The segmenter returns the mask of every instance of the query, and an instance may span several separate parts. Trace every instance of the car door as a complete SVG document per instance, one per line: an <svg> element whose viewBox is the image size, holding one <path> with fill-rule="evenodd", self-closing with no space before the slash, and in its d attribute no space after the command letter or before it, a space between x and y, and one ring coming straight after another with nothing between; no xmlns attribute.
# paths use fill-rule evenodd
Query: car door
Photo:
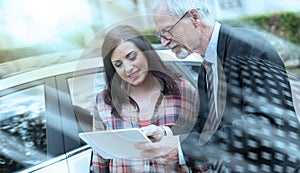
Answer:
<svg viewBox="0 0 300 173"><path fill-rule="evenodd" d="M60 170L64 170L66 167L65 157L63 145L63 136L61 132L61 122L58 104L57 89L57 84L54 77L36 80L24 83L18 84L18 80L26 76L18 76L8 79L3 79L1 82L0 101L1 105L0 110L0 142L0 172L6 172L23 171L28 172L36 170L40 170L48 165L59 165ZM14 85L7 87L10 83L15 83Z"/></svg>
<svg viewBox="0 0 300 173"><path fill-rule="evenodd" d="M90 66L92 67L82 70L77 70L73 72L58 76L57 79L58 87L61 89L58 95L60 102L60 109L62 116L62 127L64 135L64 145L66 153L68 164L69 171L73 173L89 172L90 163L92 154L91 148L79 138L78 134L82 132L92 131L92 123L93 107L95 103L97 93L104 89L105 85L104 73L102 67L94 67Z"/></svg>

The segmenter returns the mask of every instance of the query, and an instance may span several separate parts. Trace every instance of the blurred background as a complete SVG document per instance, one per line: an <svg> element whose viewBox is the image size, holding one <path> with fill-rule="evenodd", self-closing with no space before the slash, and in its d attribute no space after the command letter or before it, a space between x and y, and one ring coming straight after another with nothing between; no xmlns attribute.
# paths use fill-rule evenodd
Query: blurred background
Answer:
<svg viewBox="0 0 300 173"><path fill-rule="evenodd" d="M143 32L149 35L149 40L154 43L159 43L150 36L155 32L151 14L151 0L8 0L0 0L0 79L29 70L53 64L77 60L80 57L99 56L100 52L101 42L106 29L113 24L126 23L136 26ZM235 26L242 26L257 29L264 33L279 52L289 71L296 74L300 73L300 4L300 0L207 0L212 16L217 20Z"/></svg>
<svg viewBox="0 0 300 173"><path fill-rule="evenodd" d="M73 169L79 172L89 168L90 151L79 141L78 132L83 131L91 131L92 117L92 112L96 94L105 87L104 71L99 71L102 41L105 34L113 25L124 24L130 24L139 29L156 47L160 47L159 41L154 36L155 32L151 8L152 0L0 0L0 155L0 173L11 172L25 168L37 170L47 162L48 166L44 172L66 172ZM279 53L288 70L293 94L293 103L298 113L298 120L300 120L300 0L206 0L212 15L216 20L233 26L252 28L261 32L271 43ZM192 72L197 79L197 69ZM47 168L54 166L52 171L47 170ZM195 68L190 63L192 71Z"/></svg>

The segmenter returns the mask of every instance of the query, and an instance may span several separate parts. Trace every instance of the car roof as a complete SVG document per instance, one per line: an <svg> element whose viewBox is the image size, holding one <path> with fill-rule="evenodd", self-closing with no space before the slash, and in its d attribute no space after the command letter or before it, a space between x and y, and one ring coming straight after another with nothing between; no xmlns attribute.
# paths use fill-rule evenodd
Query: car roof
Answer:
<svg viewBox="0 0 300 173"><path fill-rule="evenodd" d="M81 58L75 61L52 65L40 68L25 72L14 75L0 80L0 91L11 87L23 84L28 82L37 80L68 73L84 70L92 69L96 69L100 67L103 67L103 64L102 57L90 57L88 58ZM168 49L163 49L165 50L157 50L158 53L163 61L182 61L193 62L197 61L195 57L194 56L190 56L185 59L181 60L178 59L172 51Z"/></svg>

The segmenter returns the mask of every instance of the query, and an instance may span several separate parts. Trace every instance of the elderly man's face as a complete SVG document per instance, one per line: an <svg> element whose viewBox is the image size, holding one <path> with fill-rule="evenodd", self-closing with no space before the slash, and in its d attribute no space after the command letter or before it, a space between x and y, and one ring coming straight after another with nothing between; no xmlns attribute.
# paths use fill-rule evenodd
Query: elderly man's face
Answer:
<svg viewBox="0 0 300 173"><path fill-rule="evenodd" d="M200 41L198 33L188 11L183 15L179 17L172 16L164 0L154 11L154 20L156 27L157 35L161 42L162 46L170 48L174 52L178 58L182 59L186 57L199 47L199 43Z"/></svg>

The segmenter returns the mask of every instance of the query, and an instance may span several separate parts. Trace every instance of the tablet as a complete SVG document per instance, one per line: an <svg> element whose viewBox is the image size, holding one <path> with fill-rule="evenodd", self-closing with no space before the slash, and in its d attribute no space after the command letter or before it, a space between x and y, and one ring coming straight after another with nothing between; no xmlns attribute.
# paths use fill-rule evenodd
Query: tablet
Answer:
<svg viewBox="0 0 300 173"><path fill-rule="evenodd" d="M140 156L141 150L135 149L134 145L140 142L151 142L151 140L146 136L144 134L140 129L136 128L132 128L130 129L121 129L115 130L99 131L91 132L79 133L79 137L89 145L93 148L93 150L100 154L103 158L108 159L117 158L132 159L137 158L135 159L141 158Z"/></svg>

